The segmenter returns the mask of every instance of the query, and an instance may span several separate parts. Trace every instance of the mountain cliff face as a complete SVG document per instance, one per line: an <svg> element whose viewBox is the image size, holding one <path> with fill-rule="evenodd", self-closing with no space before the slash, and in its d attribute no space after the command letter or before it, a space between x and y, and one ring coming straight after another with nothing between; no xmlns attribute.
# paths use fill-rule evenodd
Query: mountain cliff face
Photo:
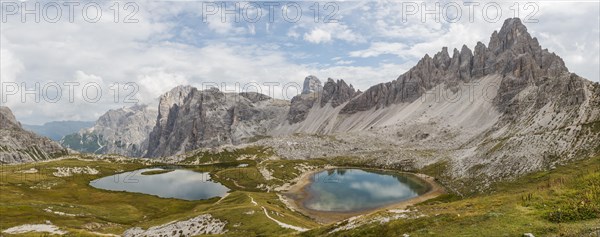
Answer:
<svg viewBox="0 0 600 237"><path fill-rule="evenodd" d="M306 77L303 84L303 89L301 94L305 94L318 93L322 91L322 83L316 76L310 75Z"/></svg>
<svg viewBox="0 0 600 237"><path fill-rule="evenodd" d="M293 124L305 120L308 113L313 106L315 102L318 98L322 90L322 85L320 80L316 77L311 75L305 78L303 85L303 89L301 94L293 97L290 103L291 105L289 111L287 115L287 121Z"/></svg>
<svg viewBox="0 0 600 237"><path fill-rule="evenodd" d="M333 108L334 108L350 100L354 97L360 93L355 90L352 85L348 85L344 80L339 80L335 81L332 79L330 77L323 87L321 101L320 106L323 107L327 104L330 103Z"/></svg>
<svg viewBox="0 0 600 237"><path fill-rule="evenodd" d="M24 130L21 125L16 119L8 107L0 106L0 164L13 163L20 163L37 161L50 159L67 154L67 151L55 142L47 138L39 136L31 132Z"/></svg>
<svg viewBox="0 0 600 237"><path fill-rule="evenodd" d="M160 97L158 118L149 139L149 147L146 156L151 157L167 156L205 147L213 147L228 144L238 144L251 141L258 136L265 135L269 130L283 121L290 105L287 101L277 100L261 94L253 93L224 93L215 88L201 91L193 87L187 86L185 87L177 87Z"/></svg>
<svg viewBox="0 0 600 237"><path fill-rule="evenodd" d="M76 133L65 136L60 142L65 147L82 152L102 154L117 154L134 157L140 157L144 155L148 146L148 137L156 121L157 111L148 107L147 105L136 105L131 107L118 109L109 111L100 117L92 128L87 129L83 129Z"/></svg>
<svg viewBox="0 0 600 237"><path fill-rule="evenodd" d="M290 108L287 117L288 124L295 124L304 121L314 106L318 106L314 109L322 108L329 104L330 106L334 108L348 101L360 93L355 90L352 85L348 85L344 80L333 81L330 77L322 88L321 83L317 77L313 76L309 76L305 78L304 84L303 93L292 98Z"/></svg>

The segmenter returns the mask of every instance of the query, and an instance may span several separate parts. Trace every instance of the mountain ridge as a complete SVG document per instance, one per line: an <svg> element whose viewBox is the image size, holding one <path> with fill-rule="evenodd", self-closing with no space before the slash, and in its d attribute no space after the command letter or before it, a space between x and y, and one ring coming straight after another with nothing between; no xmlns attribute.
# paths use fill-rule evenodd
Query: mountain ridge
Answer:
<svg viewBox="0 0 600 237"><path fill-rule="evenodd" d="M46 160L61 156L67 154L67 150L63 148L57 143L48 138L37 135L34 133L23 129L21 123L17 121L10 108L4 106L0 106L0 145L0 163L5 164L30 162Z"/></svg>

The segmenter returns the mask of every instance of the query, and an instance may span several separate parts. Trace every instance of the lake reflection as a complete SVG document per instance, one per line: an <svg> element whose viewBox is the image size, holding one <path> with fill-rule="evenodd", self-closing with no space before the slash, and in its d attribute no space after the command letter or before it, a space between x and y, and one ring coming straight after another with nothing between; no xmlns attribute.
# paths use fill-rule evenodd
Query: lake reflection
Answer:
<svg viewBox="0 0 600 237"><path fill-rule="evenodd" d="M429 191L429 186L421 180L411 175L388 172L368 171L357 169L333 169L317 173L313 178L311 183L307 186L306 190L308 197L303 203L306 208L321 211L335 211L339 212L358 211L380 207L416 197Z"/></svg>
<svg viewBox="0 0 600 237"><path fill-rule="evenodd" d="M230 189L217 182L211 181L209 173L201 173L188 170L177 169L167 173L147 175L141 174L148 171L158 171L163 169L156 168L154 169L143 169L114 175L105 177L91 181L90 185L96 188L114 191L123 191L148 194L154 195L165 198L174 198L186 200L200 200L224 196Z"/></svg>

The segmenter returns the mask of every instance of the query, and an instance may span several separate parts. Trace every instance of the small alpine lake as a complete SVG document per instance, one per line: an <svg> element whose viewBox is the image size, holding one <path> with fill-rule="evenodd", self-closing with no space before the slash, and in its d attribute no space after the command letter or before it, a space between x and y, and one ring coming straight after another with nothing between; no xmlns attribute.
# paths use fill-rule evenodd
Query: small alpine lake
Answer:
<svg viewBox="0 0 600 237"><path fill-rule="evenodd" d="M202 173L183 169L173 169L173 170L158 168L150 168L148 169L142 169L113 175L97 179L90 182L90 185L95 188L113 191L122 191L147 194L154 195L163 198L173 198L187 200L203 200L215 197L222 197L230 190L220 183L211 180L209 173L205 172Z"/></svg>
<svg viewBox="0 0 600 237"><path fill-rule="evenodd" d="M379 208L412 199L431 191L431 187L426 181L419 178L414 175L400 172L350 168L339 168L321 171L313 174L308 182L294 198L297 202L298 206L311 212L355 213Z"/></svg>

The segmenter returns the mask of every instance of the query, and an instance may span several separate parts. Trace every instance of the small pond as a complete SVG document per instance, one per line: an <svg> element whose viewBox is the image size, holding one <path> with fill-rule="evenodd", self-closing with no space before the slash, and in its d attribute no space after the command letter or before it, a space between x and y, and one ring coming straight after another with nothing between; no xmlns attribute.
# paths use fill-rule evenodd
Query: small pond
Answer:
<svg viewBox="0 0 600 237"><path fill-rule="evenodd" d="M201 200L224 196L230 189L221 184L210 179L209 173L201 173L183 169L167 170L163 173L161 168L151 168L116 174L91 181L90 185L96 188L114 191L123 191L155 195L164 198L174 198L186 200Z"/></svg>
<svg viewBox="0 0 600 237"><path fill-rule="evenodd" d="M429 184L413 175L396 172L379 171L356 169L332 169L316 173L312 178L310 183L304 188L305 196L303 203L303 207L313 210L331 212L349 212L360 211L377 208L396 203L422 195L430 190Z"/></svg>

